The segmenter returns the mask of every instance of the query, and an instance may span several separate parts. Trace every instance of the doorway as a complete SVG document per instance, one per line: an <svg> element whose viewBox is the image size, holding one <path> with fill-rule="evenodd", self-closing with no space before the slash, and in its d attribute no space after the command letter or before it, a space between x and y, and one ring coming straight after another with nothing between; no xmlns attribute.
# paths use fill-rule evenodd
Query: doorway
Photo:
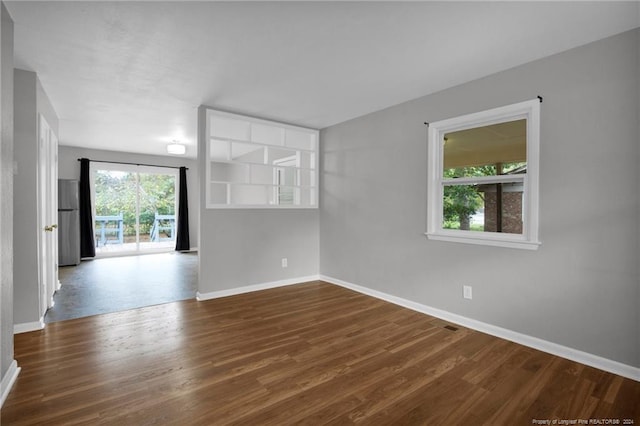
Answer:
<svg viewBox="0 0 640 426"><path fill-rule="evenodd" d="M299 182L299 172L297 169L299 161L296 155L278 159L273 161L274 168L273 169L274 199L277 205L295 205L299 204L299 192L296 191L295 182Z"/></svg>
<svg viewBox="0 0 640 426"><path fill-rule="evenodd" d="M169 253L147 254L138 256L108 257L83 262L76 266L67 266L60 268L60 279L64 284L55 296L55 306L46 313L45 322L50 323L64 320L134 309L152 305L168 303L195 298L197 289L198 254L194 252L186 253L173 252Z"/></svg>
<svg viewBox="0 0 640 426"><path fill-rule="evenodd" d="M178 171L159 167L91 162L92 198L96 252L96 257L172 251L175 246L178 203L177 195Z"/></svg>

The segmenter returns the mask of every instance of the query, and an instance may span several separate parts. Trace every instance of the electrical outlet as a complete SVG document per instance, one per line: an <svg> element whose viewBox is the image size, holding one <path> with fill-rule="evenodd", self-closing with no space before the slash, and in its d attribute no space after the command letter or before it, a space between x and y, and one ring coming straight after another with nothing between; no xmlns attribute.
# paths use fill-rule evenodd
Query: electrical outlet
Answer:
<svg viewBox="0 0 640 426"><path fill-rule="evenodd" d="M472 299L472 287L470 286L464 285L463 288L463 297L466 299Z"/></svg>
<svg viewBox="0 0 640 426"><path fill-rule="evenodd" d="M286 258L282 258L281 261L282 268L287 268L288 266L288 259Z"/></svg>

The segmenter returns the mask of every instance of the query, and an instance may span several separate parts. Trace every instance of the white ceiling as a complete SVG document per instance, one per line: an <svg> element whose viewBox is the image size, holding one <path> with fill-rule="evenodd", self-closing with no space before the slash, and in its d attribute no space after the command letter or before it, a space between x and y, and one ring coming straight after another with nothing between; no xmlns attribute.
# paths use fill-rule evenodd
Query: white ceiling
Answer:
<svg viewBox="0 0 640 426"><path fill-rule="evenodd" d="M165 144L175 139L187 144L188 156L196 157L196 110L200 104L315 128L321 128L640 26L640 4L636 2L311 2L55 2L5 2L15 22L15 67L36 72L60 119L60 141L62 145L166 155Z"/></svg>

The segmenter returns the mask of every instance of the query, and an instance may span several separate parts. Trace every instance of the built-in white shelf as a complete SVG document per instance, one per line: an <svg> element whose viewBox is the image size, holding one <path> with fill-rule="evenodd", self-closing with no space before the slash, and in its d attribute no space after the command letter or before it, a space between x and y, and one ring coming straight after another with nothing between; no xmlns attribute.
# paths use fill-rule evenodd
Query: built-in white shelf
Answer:
<svg viewBox="0 0 640 426"><path fill-rule="evenodd" d="M318 144L319 132L316 130L209 109L207 113L206 180L206 208L318 208Z"/></svg>

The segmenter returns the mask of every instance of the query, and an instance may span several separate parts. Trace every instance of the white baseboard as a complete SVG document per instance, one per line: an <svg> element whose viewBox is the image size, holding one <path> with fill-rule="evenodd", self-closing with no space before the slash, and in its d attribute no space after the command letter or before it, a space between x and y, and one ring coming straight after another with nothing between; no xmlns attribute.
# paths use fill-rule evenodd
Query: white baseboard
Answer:
<svg viewBox="0 0 640 426"><path fill-rule="evenodd" d="M45 328L44 318L42 316L39 321L34 322L14 324L14 334L18 334L28 332L41 330Z"/></svg>
<svg viewBox="0 0 640 426"><path fill-rule="evenodd" d="M18 365L16 360L13 360L8 369L6 373L2 379L0 383L0 408L2 407L19 374L21 369Z"/></svg>
<svg viewBox="0 0 640 426"><path fill-rule="evenodd" d="M593 367L619 375L633 380L640 381L640 368L635 367L578 350L517 332L462 316L415 302L328 276L320 275L319 279L340 286L419 312L439 318L462 326L507 340L548 353Z"/></svg>
<svg viewBox="0 0 640 426"><path fill-rule="evenodd" d="M285 286L303 283L306 282L320 280L319 275L310 275L312 276L301 277L276 281L251 285L239 287L223 290L203 293L197 292L196 299L200 301L208 300L246 293L262 290Z"/></svg>

